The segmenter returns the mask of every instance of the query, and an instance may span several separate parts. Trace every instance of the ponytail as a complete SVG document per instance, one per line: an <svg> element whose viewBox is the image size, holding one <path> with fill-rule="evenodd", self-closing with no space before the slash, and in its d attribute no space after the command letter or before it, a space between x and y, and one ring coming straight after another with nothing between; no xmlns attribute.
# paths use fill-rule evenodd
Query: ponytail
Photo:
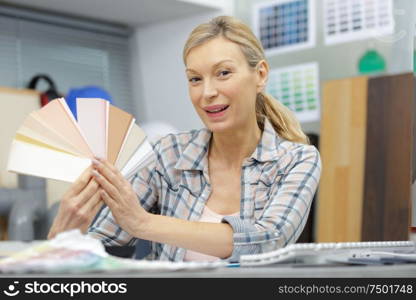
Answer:
<svg viewBox="0 0 416 300"><path fill-rule="evenodd" d="M260 129L264 131L264 118L267 118L271 123L274 129L278 135L287 140L298 143L309 144L309 139L302 130L300 124L294 115L292 111L291 111L279 101L275 99L270 95L262 92L257 95L256 104L256 112L257 122Z"/></svg>

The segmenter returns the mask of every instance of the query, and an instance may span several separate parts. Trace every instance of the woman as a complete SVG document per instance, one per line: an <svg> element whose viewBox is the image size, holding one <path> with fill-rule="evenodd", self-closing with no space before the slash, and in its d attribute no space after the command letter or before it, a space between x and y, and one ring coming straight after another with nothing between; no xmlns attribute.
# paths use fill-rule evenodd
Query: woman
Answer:
<svg viewBox="0 0 416 300"><path fill-rule="evenodd" d="M153 241L151 255L154 259L178 261L185 260L212 260L221 259L238 260L240 255L270 251L296 241L303 229L320 176L320 157L315 147L308 145L307 139L298 122L287 108L264 92L269 70L261 45L246 25L231 17L218 17L205 24L199 25L191 33L185 45L183 55L192 103L207 128L163 137L154 146L154 159L128 182L108 161L98 159L71 187L62 201L61 207L50 233L50 237L61 231L76 227L85 231L99 209L101 201L106 204L88 230L88 234L102 240L105 245L133 244L137 238Z"/></svg>

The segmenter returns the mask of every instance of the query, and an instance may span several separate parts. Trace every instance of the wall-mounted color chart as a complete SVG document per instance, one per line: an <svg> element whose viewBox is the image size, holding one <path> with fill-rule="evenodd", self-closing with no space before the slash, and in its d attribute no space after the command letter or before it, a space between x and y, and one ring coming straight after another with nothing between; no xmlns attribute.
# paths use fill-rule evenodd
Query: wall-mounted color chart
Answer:
<svg viewBox="0 0 416 300"><path fill-rule="evenodd" d="M315 0L276 0L270 2L257 4L253 8L253 18L252 23L254 32L260 40L264 48L267 55L270 55L307 48L315 46Z"/></svg>
<svg viewBox="0 0 416 300"><path fill-rule="evenodd" d="M271 70L267 87L267 92L283 103L293 111L300 122L309 122L319 120L320 116L319 85L319 68L317 62L303 64L290 66Z"/></svg>
<svg viewBox="0 0 416 300"><path fill-rule="evenodd" d="M326 44L334 44L369 38L391 34L394 32L393 5L392 0L324 0L324 35Z"/></svg>

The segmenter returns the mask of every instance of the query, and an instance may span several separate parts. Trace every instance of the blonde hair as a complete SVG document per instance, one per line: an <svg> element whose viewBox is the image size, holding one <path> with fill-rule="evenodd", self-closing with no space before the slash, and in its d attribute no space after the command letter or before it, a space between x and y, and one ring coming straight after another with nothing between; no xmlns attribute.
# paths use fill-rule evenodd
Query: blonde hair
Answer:
<svg viewBox="0 0 416 300"><path fill-rule="evenodd" d="M186 65L186 57L192 49L208 41L217 37L223 37L239 45L250 67L254 68L261 60L265 60L264 50L261 44L252 32L249 27L234 17L226 16L219 16L206 23L199 25L192 31L185 44L183 52L183 60ZM267 117L271 123L275 131L283 138L290 141L308 144L308 138L302 130L299 122L291 111L279 101L274 98L270 95L264 92L260 92L257 96L256 101L256 115L258 126L262 131L264 128L264 118Z"/></svg>

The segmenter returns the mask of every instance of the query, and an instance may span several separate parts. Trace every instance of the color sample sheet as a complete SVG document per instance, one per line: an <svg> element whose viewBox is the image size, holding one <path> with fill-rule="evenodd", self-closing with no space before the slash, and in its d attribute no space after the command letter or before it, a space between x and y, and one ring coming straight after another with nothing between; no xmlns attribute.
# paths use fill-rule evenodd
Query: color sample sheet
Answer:
<svg viewBox="0 0 416 300"><path fill-rule="evenodd" d="M124 143L126 136L135 120L133 116L122 110L116 107L111 105L109 110L108 131L108 158L109 162L115 164L121 149Z"/></svg>
<svg viewBox="0 0 416 300"><path fill-rule="evenodd" d="M125 165L141 145L141 143L145 140L146 136L144 132L138 125L134 123L130 131L128 136L125 141L124 146L121 148L123 149L120 153L116 162L115 166L120 169L121 168Z"/></svg>
<svg viewBox="0 0 416 300"><path fill-rule="evenodd" d="M319 120L320 116L319 85L319 68L317 62L310 63L285 67L271 70L267 87L267 92L280 101L294 112L300 122L309 122Z"/></svg>
<svg viewBox="0 0 416 300"><path fill-rule="evenodd" d="M108 124L107 124L109 109L109 102L94 98L76 98L77 106L77 113L78 123L82 130L94 155L103 158L107 157L107 144Z"/></svg>
<svg viewBox="0 0 416 300"><path fill-rule="evenodd" d="M325 44L334 44L375 37L391 34L394 32L393 5L392 0L324 0L324 28Z"/></svg>
<svg viewBox="0 0 416 300"><path fill-rule="evenodd" d="M315 16L314 1L308 0L278 0L259 4L254 7L253 21L252 22L254 31L261 42L267 55L275 54L307 48L315 46Z"/></svg>
<svg viewBox="0 0 416 300"><path fill-rule="evenodd" d="M66 103L63 99L57 99L52 101L45 106L41 109L32 113L35 118L42 120L49 125L49 127L63 136L73 143L74 146L78 149L85 155L91 157L93 156L92 152L86 141L86 139L79 127L75 119L72 114L67 113Z"/></svg>
<svg viewBox="0 0 416 300"><path fill-rule="evenodd" d="M116 167L125 175L129 177L135 174L141 166L145 164L153 152L150 144L147 140L144 132L134 122L133 116L109 104L105 99L83 98L77 98L77 105L78 122L73 116L64 99L55 99L40 109L31 112L22 123L13 139L8 161L8 170L17 173L47 178L69 182L75 181L84 170L89 166L94 155L109 159L113 162L119 157Z"/></svg>

